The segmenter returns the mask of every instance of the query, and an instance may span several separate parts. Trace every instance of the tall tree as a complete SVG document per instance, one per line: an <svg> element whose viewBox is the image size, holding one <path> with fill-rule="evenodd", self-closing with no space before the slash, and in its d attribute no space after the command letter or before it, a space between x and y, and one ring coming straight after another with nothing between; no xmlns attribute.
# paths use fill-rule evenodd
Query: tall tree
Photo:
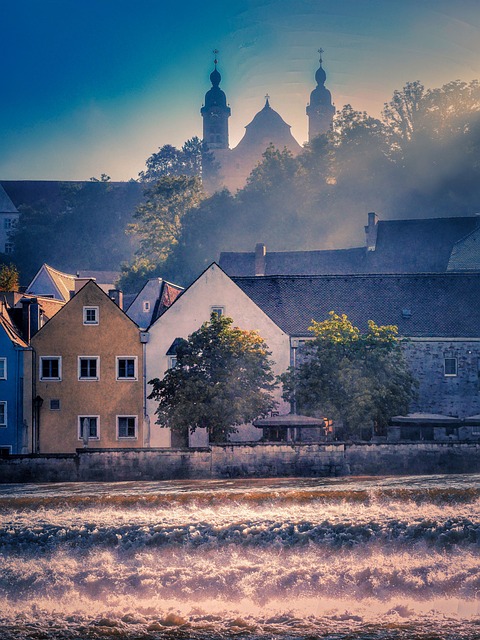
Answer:
<svg viewBox="0 0 480 640"><path fill-rule="evenodd" d="M186 340L180 341L176 353L177 361L175 367L168 370L163 379L152 379L153 389L149 397L160 402L156 411L158 424L184 436L198 428L205 428L212 442L225 442L229 435L238 431L237 426L250 421L272 409L275 405L272 392L275 385L267 345L255 331L246 331L232 326L232 319L212 313L210 321L205 323Z"/></svg>
<svg viewBox="0 0 480 640"><path fill-rule="evenodd" d="M190 177L182 175L179 176L164 176L149 186L145 192L145 201L139 205L134 215L135 222L129 225L127 229L128 233L134 236L140 245L132 262L123 265L120 286L127 290L138 288L143 284L148 277L157 273L179 240L184 216L192 209L198 206L202 199L203 192L200 180L197 176Z"/></svg>
<svg viewBox="0 0 480 640"><path fill-rule="evenodd" d="M373 426L378 434L383 431L393 415L408 413L409 404L415 395L416 383L407 366L395 326L378 326L372 321L368 321L368 330L363 334L346 316L331 312L329 319L322 322L313 322L310 328L314 336L313 340L306 343L303 361L283 375L284 398L291 401L295 398L298 409L302 413L324 416L342 422L345 436L360 435L362 428Z"/></svg>

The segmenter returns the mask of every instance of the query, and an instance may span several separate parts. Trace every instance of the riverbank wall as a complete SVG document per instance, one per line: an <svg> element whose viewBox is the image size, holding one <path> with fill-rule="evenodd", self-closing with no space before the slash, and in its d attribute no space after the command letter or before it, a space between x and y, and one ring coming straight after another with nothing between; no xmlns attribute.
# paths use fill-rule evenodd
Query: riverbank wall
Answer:
<svg viewBox="0 0 480 640"><path fill-rule="evenodd" d="M411 475L457 473L480 473L480 443L456 442L452 443L422 442L380 444L364 443L298 444L261 444L257 443L218 445L196 449L175 449L79 450L74 454L12 456L0 460L0 483L102 481L122 481L259 477L324 477L374 475Z"/></svg>

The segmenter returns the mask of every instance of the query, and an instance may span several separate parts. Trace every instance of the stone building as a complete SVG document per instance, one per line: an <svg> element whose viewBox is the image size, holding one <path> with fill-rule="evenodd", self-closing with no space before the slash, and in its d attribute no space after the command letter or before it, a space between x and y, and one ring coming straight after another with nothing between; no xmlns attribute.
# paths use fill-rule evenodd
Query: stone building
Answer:
<svg viewBox="0 0 480 640"><path fill-rule="evenodd" d="M231 115L231 109L228 105L226 95L220 87L221 76L217 68L218 62L215 58L213 71L210 76L212 87L207 91L201 113L203 120L203 137L219 166L219 182L233 191L244 186L247 178L262 156L268 146L272 145L281 150L287 148L294 156L301 152L302 148L290 131L291 127L283 119L270 105L270 97L266 96L265 105L245 128L245 134L236 147L230 149L229 144L228 121ZM332 104L330 91L324 87L326 76L320 57L320 66L316 73L317 87L312 91L307 111L309 123L309 140L329 130L332 124L335 108Z"/></svg>

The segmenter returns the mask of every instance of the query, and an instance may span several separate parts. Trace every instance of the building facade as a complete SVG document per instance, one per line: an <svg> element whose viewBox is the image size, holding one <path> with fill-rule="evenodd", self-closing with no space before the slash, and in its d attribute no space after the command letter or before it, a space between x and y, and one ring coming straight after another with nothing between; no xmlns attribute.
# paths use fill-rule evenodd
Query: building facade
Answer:
<svg viewBox="0 0 480 640"><path fill-rule="evenodd" d="M35 453L70 453L81 447L96 448L137 448L149 445L149 435L144 426L144 345L141 341L142 335L137 326L93 281L88 281L72 298L30 341L35 353L34 376L34 411L32 427Z"/></svg>

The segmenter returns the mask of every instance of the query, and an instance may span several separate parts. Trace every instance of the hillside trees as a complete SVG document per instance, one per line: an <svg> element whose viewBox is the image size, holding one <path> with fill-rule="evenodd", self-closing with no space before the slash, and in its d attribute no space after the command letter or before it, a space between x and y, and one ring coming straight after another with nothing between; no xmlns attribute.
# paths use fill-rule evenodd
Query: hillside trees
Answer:
<svg viewBox="0 0 480 640"><path fill-rule="evenodd" d="M198 428L206 428L211 442L225 442L229 435L238 431L237 426L250 421L275 407L272 392L274 385L274 376L271 370L272 364L267 346L261 337L254 331L246 331L232 326L233 320L213 313L209 322L205 323L185 340L180 341L176 351L176 366L168 370L163 379L154 379L149 383L154 386L149 398L158 400L157 423L185 437Z"/></svg>
<svg viewBox="0 0 480 640"><path fill-rule="evenodd" d="M183 219L188 211L198 206L203 196L203 192L200 180L197 176L189 177L185 175L174 176L166 175L153 183L145 192L145 201L139 205L134 215L135 222L128 225L128 232L135 236L140 245L131 264L123 266L122 278L119 284L126 289L140 287L146 278L154 275L163 264L177 243L181 232Z"/></svg>
<svg viewBox="0 0 480 640"><path fill-rule="evenodd" d="M314 336L313 340L306 343L302 361L282 376L285 399L291 401L295 398L298 411L310 415L326 416L342 423L345 436L358 436L363 428L372 425L377 433L381 433L394 415L408 413L409 403L415 396L416 383L407 366L395 326L379 326L369 320L367 331L363 333L344 315L335 314L332 310L328 319L322 322L313 321L310 329Z"/></svg>

